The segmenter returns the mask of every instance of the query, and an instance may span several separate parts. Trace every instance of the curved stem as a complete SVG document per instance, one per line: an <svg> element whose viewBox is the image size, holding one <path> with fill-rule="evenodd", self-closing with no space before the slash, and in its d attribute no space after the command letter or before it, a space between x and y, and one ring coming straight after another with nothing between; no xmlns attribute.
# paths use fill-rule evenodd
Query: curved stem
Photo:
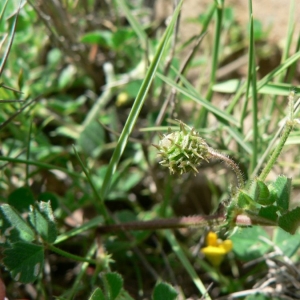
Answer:
<svg viewBox="0 0 300 300"><path fill-rule="evenodd" d="M75 255L60 249L56 247L51 244L47 244L48 249L49 249L54 252L55 252L60 255L71 259L74 260L82 262L86 262L92 264L97 264L96 260L92 259L89 259Z"/></svg>
<svg viewBox="0 0 300 300"><path fill-rule="evenodd" d="M216 151L212 148L209 148L209 153L215 158L219 159L223 161L235 172L237 179L238 184L238 188L243 188L244 186L244 178L242 173L238 166L233 160L226 156Z"/></svg>

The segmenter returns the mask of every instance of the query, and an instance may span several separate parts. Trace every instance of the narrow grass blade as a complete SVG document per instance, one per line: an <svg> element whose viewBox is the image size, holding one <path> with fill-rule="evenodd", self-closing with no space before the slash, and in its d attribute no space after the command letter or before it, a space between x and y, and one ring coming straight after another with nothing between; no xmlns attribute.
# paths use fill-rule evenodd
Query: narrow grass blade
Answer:
<svg viewBox="0 0 300 300"><path fill-rule="evenodd" d="M237 126L239 126L239 122L232 116L218 108L209 102L205 99L199 96L198 94L197 98L194 93L181 86L177 84L172 80L158 73L157 76L186 96L205 107L206 109L215 115ZM223 123L226 124L226 122Z"/></svg>
<svg viewBox="0 0 300 300"><path fill-rule="evenodd" d="M159 44L158 48L152 61L149 67L144 80L141 86L133 105L122 132L115 150L110 161L104 180L103 185L101 191L101 196L103 200L105 198L110 189L112 177L115 172L118 163L122 155L127 143L129 136L132 131L138 117L147 95L162 57L172 33L177 18L182 4L182 0L175 11L170 23L165 32Z"/></svg>
<svg viewBox="0 0 300 300"><path fill-rule="evenodd" d="M275 77L282 73L283 72L290 66L296 62L300 59L300 51L299 51L286 60L285 62L281 64L276 68L260 80L259 81L257 85L257 89L259 90Z"/></svg>
<svg viewBox="0 0 300 300"><path fill-rule="evenodd" d="M77 158L86 177L88 182L90 185L94 193L94 195L97 201L96 206L99 210L100 214L104 217L106 222L108 222L110 219L109 215L104 204L103 199L104 198L101 198L100 194L97 189L90 175L89 171L85 166L82 161L74 145L73 148L73 149Z"/></svg>
<svg viewBox="0 0 300 300"><path fill-rule="evenodd" d="M45 169L54 170L58 170L73 177L78 178L83 178L83 175L77 172L74 172L64 168L49 164L36 161L27 160L23 159L13 158L12 157L0 156L0 161L3 161L13 163L19 163L28 165L32 165Z"/></svg>
<svg viewBox="0 0 300 300"><path fill-rule="evenodd" d="M228 126L223 127L227 130L227 131L241 147L250 155L252 155L253 150L250 144L244 141L244 136L235 128Z"/></svg>
<svg viewBox="0 0 300 300"><path fill-rule="evenodd" d="M6 0L3 7L1 12L0 15L0 22L4 21L3 20L3 18L8 2L8 0Z"/></svg>
<svg viewBox="0 0 300 300"><path fill-rule="evenodd" d="M213 50L212 61L210 80L210 81L207 93L205 98L210 102L212 98L213 94L213 85L215 84L216 78L216 74L218 66L219 60L219 51L221 38L222 24L224 8L224 0L219 0L218 2L217 0L216 16L216 20L214 36ZM198 127L206 127L207 119L207 112L206 107L202 107L202 108L197 119L195 126Z"/></svg>
<svg viewBox="0 0 300 300"><path fill-rule="evenodd" d="M186 256L181 247L178 243L172 231L168 230L165 230L164 233L165 238L167 239L173 250L176 255L181 262L190 276L196 286L202 295L204 299L211 300L211 299L204 285L199 277L195 271L195 270Z"/></svg>
<svg viewBox="0 0 300 300"><path fill-rule="evenodd" d="M292 88L293 89L294 89L297 94L300 93L300 87L294 87L293 85L286 83L277 83L269 82L258 91L256 91L260 94L275 95L288 96ZM229 94L237 92L237 91L241 85L241 80L237 79L230 79L230 80L222 82L220 82L214 85L214 91L222 93L229 93ZM251 93L251 88L250 91Z"/></svg>
<svg viewBox="0 0 300 300"><path fill-rule="evenodd" d="M251 76L252 98L252 122L253 132L252 153L250 167L250 172L254 169L257 163L258 147L258 137L259 139L258 132L258 109L257 86L257 79L255 57L255 47L254 40L253 23L252 4L252 0L249 0L249 4L250 10L249 8L250 16L250 47L249 58L250 64L249 68L251 69ZM248 100L248 96L247 94L247 98Z"/></svg>
<svg viewBox="0 0 300 300"><path fill-rule="evenodd" d="M12 45L15 33L17 23L18 19L19 11L20 11L21 3L23 1L20 1L19 7L15 16L14 22L13 22L10 34L10 38L4 54L0 64L0 78L1 76L6 62Z"/></svg>
<svg viewBox="0 0 300 300"><path fill-rule="evenodd" d="M148 44L147 41L148 40L147 36L145 32L142 28L140 23L138 23L136 19L132 14L131 10L128 7L124 0L119 0L118 3L121 7L126 16L127 19L133 29L139 38L140 42L144 49L147 49Z"/></svg>

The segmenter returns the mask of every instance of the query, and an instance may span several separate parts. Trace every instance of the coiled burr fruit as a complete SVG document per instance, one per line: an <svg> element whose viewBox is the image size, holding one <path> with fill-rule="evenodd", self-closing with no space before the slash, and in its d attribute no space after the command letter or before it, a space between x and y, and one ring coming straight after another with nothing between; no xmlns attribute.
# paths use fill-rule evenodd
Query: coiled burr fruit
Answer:
<svg viewBox="0 0 300 300"><path fill-rule="evenodd" d="M160 141L158 145L154 145L159 151L158 156L162 157L162 161L159 162L161 165L169 168L171 174L181 174L192 171L196 174L198 172L197 168L203 160L207 161L211 158L210 149L204 140L199 135L194 128L191 128L184 123L180 122L180 130L172 133L169 128L169 133L162 136Z"/></svg>

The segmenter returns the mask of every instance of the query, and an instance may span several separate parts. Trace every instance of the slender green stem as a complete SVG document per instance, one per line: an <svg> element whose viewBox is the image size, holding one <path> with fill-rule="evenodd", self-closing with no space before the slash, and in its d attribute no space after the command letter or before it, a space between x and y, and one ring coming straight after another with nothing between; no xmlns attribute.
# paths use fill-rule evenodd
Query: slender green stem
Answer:
<svg viewBox="0 0 300 300"><path fill-rule="evenodd" d="M54 252L60 255L76 261L85 262L92 264L97 264L97 262L96 260L83 257L78 256L65 251L60 249L56 247L51 244L47 244L48 249L49 249Z"/></svg>
<svg viewBox="0 0 300 300"><path fill-rule="evenodd" d="M31 139L32 125L33 121L32 123L32 119L31 117L30 122L28 136L27 142L26 159L28 162L30 155L30 151ZM26 185L29 186L29 164L26 164Z"/></svg>
<svg viewBox="0 0 300 300"><path fill-rule="evenodd" d="M74 145L73 147L74 151L77 158L82 168L83 172L84 172L89 183L92 189L97 200L97 208L98 206L101 214L104 218L106 222L110 222L111 220L111 219L108 213L104 204L104 200L101 197L90 175L88 170L87 169L84 165L75 147Z"/></svg>
<svg viewBox="0 0 300 300"><path fill-rule="evenodd" d="M285 128L277 146L273 152L267 164L262 171L258 178L259 180L264 181L278 158L284 146L289 135L293 128L294 124L293 116L294 114L294 101L295 93L293 90L290 94L289 99L289 117L286 123Z"/></svg>
<svg viewBox="0 0 300 300"><path fill-rule="evenodd" d="M211 300L211 298L203 283L196 272L194 268L186 256L181 246L176 239L172 231L168 230L167 230L163 232L166 239L167 239L173 250L176 255L183 265L196 286L202 295L204 299Z"/></svg>
<svg viewBox="0 0 300 300"><path fill-rule="evenodd" d="M43 163L36 161L27 160L14 158L2 156L0 156L0 161L5 161L13 163L21 163L29 165L34 165L38 167L46 169L59 170L71 176L78 178L83 178L83 175L80 174L69 170L64 168L60 167L45 163Z"/></svg>
<svg viewBox="0 0 300 300"><path fill-rule="evenodd" d="M68 295L67 299L69 300L73 299L75 295L79 288L82 278L86 272L87 268L88 268L89 264L88 262L84 262L81 266L79 273L78 273L71 289L67 291ZM97 246L96 240L92 245L88 252L86 256L88 260L89 259L94 255L94 254L97 249L98 244Z"/></svg>

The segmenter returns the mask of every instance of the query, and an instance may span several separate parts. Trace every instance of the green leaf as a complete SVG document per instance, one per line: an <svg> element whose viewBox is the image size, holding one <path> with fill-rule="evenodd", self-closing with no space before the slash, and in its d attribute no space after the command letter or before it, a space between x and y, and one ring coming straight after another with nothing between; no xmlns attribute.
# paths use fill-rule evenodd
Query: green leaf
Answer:
<svg viewBox="0 0 300 300"><path fill-rule="evenodd" d="M242 191L240 191L238 197L237 203L240 208L245 208L249 207L249 205L253 204L253 200L249 195Z"/></svg>
<svg viewBox="0 0 300 300"><path fill-rule="evenodd" d="M121 49L123 48L124 50L124 44L129 42L130 39L135 36L135 35L132 29L123 28L119 28L116 32L113 33L112 40L113 48L116 49L120 48Z"/></svg>
<svg viewBox="0 0 300 300"><path fill-rule="evenodd" d="M276 230L273 237L273 243L281 249L285 256L290 257L292 257L300 247L300 234L299 232L294 235L292 235L285 231L280 228L276 228Z"/></svg>
<svg viewBox="0 0 300 300"><path fill-rule="evenodd" d="M43 240L49 242L47 243L52 243L56 240L57 234L57 232L53 214L52 209L50 203L50 201L46 202L39 202L36 206L32 206L30 207L31 211L29 214L29 220L32 225L35 229L38 234L43 238Z"/></svg>
<svg viewBox="0 0 300 300"><path fill-rule="evenodd" d="M34 240L35 238L35 234L33 230L31 228L20 215L13 207L7 204L4 204L0 206L0 211L4 221L1 227L1 231L2 231L4 237L8 239L10 242L14 242L21 239L21 240L29 242Z"/></svg>
<svg viewBox="0 0 300 300"><path fill-rule="evenodd" d="M155 300L173 300L177 298L178 294L176 290L170 285L164 282L161 282L155 286L152 299Z"/></svg>
<svg viewBox="0 0 300 300"><path fill-rule="evenodd" d="M81 42L91 44L97 44L103 46L109 47L112 46L112 39L113 35L111 31L105 30L99 30L91 32L90 32L86 34L81 38Z"/></svg>
<svg viewBox="0 0 300 300"><path fill-rule="evenodd" d="M4 251L4 255L3 262L6 268L14 279L19 282L25 283L29 283L35 281L41 272L43 268L44 262L44 256L43 247L40 245L22 242L17 242L12 244L12 248L7 249Z"/></svg>
<svg viewBox="0 0 300 300"><path fill-rule="evenodd" d="M275 198L274 197L270 197L270 193L268 188L263 181L257 179L255 180L254 180L251 186L250 191L251 198L252 198L258 203L262 205L271 205L275 200Z"/></svg>
<svg viewBox="0 0 300 300"><path fill-rule="evenodd" d="M75 79L75 78L77 71L74 65L69 65L63 69L58 79L58 85L59 89L63 89L68 87L71 86Z"/></svg>
<svg viewBox="0 0 300 300"><path fill-rule="evenodd" d="M232 240L233 244L233 250L238 257L243 260L247 261L261 257L269 250L270 246L259 239L260 235L261 236L268 239L268 236L265 230L264 230L259 226L254 226L250 228L240 228L237 232L232 235L230 239Z"/></svg>
<svg viewBox="0 0 300 300"><path fill-rule="evenodd" d="M300 224L300 207L298 207L294 209L290 211L289 211L280 217L279 218L278 223L279 227L280 227L291 234L294 234L299 226Z"/></svg>
<svg viewBox="0 0 300 300"><path fill-rule="evenodd" d="M22 187L15 190L9 195L8 200L8 204L9 204L14 207L20 212L28 211L29 210L29 206L34 204L34 197L31 190L27 187Z"/></svg>
<svg viewBox="0 0 300 300"><path fill-rule="evenodd" d="M121 292L123 285L123 278L117 273L106 273L104 276L104 282L107 292L109 296L109 300L114 300L118 297Z"/></svg>
<svg viewBox="0 0 300 300"><path fill-rule="evenodd" d="M100 288L96 288L90 297L89 300L106 300L106 299L101 289Z"/></svg>
<svg viewBox="0 0 300 300"><path fill-rule="evenodd" d="M271 185L276 191L278 199L277 200L277 206L281 209L285 211L288 210L289 206L291 189L291 179L287 177L282 175L278 177L277 178Z"/></svg>
<svg viewBox="0 0 300 300"><path fill-rule="evenodd" d="M261 207L258 214L259 216L272 221L276 222L278 218L277 211L278 211L278 207L273 205L268 205L270 206L262 207Z"/></svg>
<svg viewBox="0 0 300 300"><path fill-rule="evenodd" d="M78 141L78 144L84 152L86 154L94 158L94 157L98 156L101 150L104 143L104 132L103 128L98 122L94 121L90 122L80 134Z"/></svg>

